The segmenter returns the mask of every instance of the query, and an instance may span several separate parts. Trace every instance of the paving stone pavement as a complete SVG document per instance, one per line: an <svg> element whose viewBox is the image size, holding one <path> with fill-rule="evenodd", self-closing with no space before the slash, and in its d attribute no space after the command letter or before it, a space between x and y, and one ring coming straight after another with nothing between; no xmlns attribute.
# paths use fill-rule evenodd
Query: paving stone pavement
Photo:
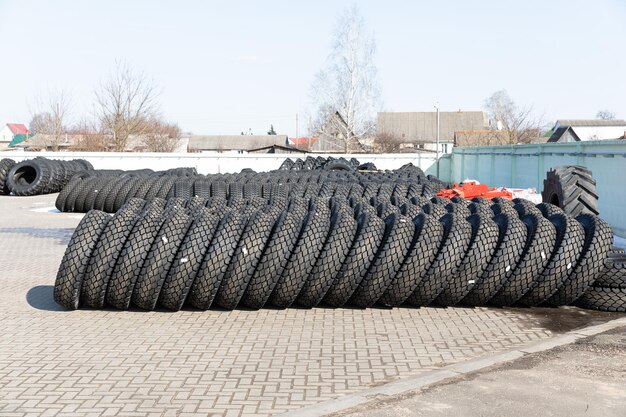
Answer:
<svg viewBox="0 0 626 417"><path fill-rule="evenodd" d="M52 289L57 268L72 230L79 221L80 215L47 212L54 202L54 195L30 198L0 197L0 416L52 415L83 416L204 416L211 415L242 416L278 414L400 378L492 353L507 350L550 337L553 333L533 310L516 310L479 308L313 309L210 311L153 312L102 310L64 311L52 301Z"/></svg>

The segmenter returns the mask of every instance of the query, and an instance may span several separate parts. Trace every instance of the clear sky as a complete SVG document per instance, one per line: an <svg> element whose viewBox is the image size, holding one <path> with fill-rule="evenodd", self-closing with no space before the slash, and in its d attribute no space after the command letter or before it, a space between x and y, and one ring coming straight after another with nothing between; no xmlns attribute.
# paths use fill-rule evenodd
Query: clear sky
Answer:
<svg viewBox="0 0 626 417"><path fill-rule="evenodd" d="M61 88L71 93L74 118L91 110L94 87L111 72L117 58L146 73L162 88L161 99L163 114L186 130L199 134L236 134L251 127L254 133L264 133L273 123L278 133L296 135L295 114L300 114L300 135L306 132L305 114L309 104L311 81L330 51L332 29L338 12L353 2L338 0L296 1L65 1L0 1L0 122L29 122L35 96ZM386 111L430 111L438 100L443 110L481 110L485 97L502 88L520 105L531 105L549 121L559 118L593 118L599 109L607 108L626 119L626 0L507 0L379 1L357 2L368 26L375 32L378 48L377 59Z"/></svg>

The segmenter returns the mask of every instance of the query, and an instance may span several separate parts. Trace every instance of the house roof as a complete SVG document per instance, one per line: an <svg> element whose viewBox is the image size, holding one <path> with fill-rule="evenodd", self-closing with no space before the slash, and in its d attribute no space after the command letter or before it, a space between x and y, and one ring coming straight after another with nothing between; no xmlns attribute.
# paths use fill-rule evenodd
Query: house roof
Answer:
<svg viewBox="0 0 626 417"><path fill-rule="evenodd" d="M30 134L30 130L23 124L15 123L7 123L7 126L15 136L15 134L20 134L25 135Z"/></svg>
<svg viewBox="0 0 626 417"><path fill-rule="evenodd" d="M401 143L414 143L435 142L437 135L437 112L379 112L377 119L377 134L389 135ZM440 128L440 141L445 142L453 142L457 131L478 130L483 130L488 128L487 118L482 111L457 111L453 112L439 112Z"/></svg>
<svg viewBox="0 0 626 417"><path fill-rule="evenodd" d="M562 120L557 120L556 125L559 126L584 127L591 127L614 126L626 126L626 120L620 119L611 120L593 119L578 119L574 120L570 119L560 119Z"/></svg>
<svg viewBox="0 0 626 417"><path fill-rule="evenodd" d="M314 144L319 139L316 137L300 137L298 138L289 138L289 142L294 146L299 147L306 147Z"/></svg>
<svg viewBox="0 0 626 417"><path fill-rule="evenodd" d="M570 132L569 133L575 141L582 141L572 128L572 126L566 126L568 125L564 126L561 126L554 130L554 131L548 140L548 142L558 142L561 138L566 132Z"/></svg>
<svg viewBox="0 0 626 417"><path fill-rule="evenodd" d="M272 149L275 150L277 149L293 153L301 153L306 152L302 150L290 145L285 146L281 145L269 145L271 146L266 146L259 148L247 150L250 152L256 152L268 150Z"/></svg>
<svg viewBox="0 0 626 417"><path fill-rule="evenodd" d="M193 135L189 137L188 148L198 150L243 150L248 151L274 145L284 146L288 144L288 139L286 135Z"/></svg>

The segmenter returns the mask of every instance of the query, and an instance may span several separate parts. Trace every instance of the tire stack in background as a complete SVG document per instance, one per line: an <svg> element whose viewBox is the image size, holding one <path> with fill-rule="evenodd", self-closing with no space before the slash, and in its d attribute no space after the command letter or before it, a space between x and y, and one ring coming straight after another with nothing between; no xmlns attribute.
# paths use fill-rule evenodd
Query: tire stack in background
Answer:
<svg viewBox="0 0 626 417"><path fill-rule="evenodd" d="M135 197L150 200L157 198L167 198L175 182L179 179L187 177L193 178L197 176L196 168L175 168L170 170L156 171L145 169L128 171L114 170L97 170L79 173L72 178L68 184L64 187L56 198L55 205L60 212L87 212L93 209L114 213L127 201Z"/></svg>
<svg viewBox="0 0 626 417"><path fill-rule="evenodd" d="M7 158L0 160L0 192L5 195L12 194L16 196L30 196L60 192L69 182L71 178L77 174L83 172L93 170L93 166L87 161L83 159L79 159L70 161L54 160L41 157L16 163L12 160Z"/></svg>
<svg viewBox="0 0 626 417"><path fill-rule="evenodd" d="M236 174L222 174L200 175L187 169L182 171L166 171L147 175L127 172L106 176L99 175L99 171L93 171L84 176L79 176L74 179L62 190L56 201L56 207L62 212L84 212L93 209L114 213L132 198L140 198L149 201L155 198L189 198L193 197L208 198L220 197L230 200L257 197L269 198L277 195L303 197L369 198L373 197L390 198L432 197L438 191L449 184L427 175L419 168L409 164L399 169L392 171L361 171L353 167L349 169L338 169L280 170L257 173L248 169Z"/></svg>

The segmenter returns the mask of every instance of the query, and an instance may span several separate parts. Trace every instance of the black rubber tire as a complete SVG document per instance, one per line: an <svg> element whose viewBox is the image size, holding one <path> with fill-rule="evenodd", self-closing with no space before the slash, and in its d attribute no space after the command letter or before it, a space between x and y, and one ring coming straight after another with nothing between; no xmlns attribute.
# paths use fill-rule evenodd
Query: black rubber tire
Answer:
<svg viewBox="0 0 626 417"><path fill-rule="evenodd" d="M383 295L387 289L393 282L405 259L411 247L412 241L415 234L415 225L411 219L401 215L396 214L392 214L385 218L386 228L383 243L379 248L377 256L351 298L350 303L362 308L373 306Z"/></svg>
<svg viewBox="0 0 626 417"><path fill-rule="evenodd" d="M581 224L572 217L565 214L561 210L557 208L558 212L549 216L548 219L555 227L557 233L554 252L546 267L534 283L532 288L519 300L519 304L530 307L539 305L549 299L562 285L572 271L583 250L585 238L585 231Z"/></svg>
<svg viewBox="0 0 626 417"><path fill-rule="evenodd" d="M115 188L117 184L120 180L120 178L112 177L106 177L102 179L105 181L105 184L98 193L93 203L93 209L105 211L105 205L106 199L109 194L113 188Z"/></svg>
<svg viewBox="0 0 626 417"><path fill-rule="evenodd" d="M8 186L7 179L8 174L13 167L17 164L14 160L7 158L3 158L0 162L0 195L6 195L10 194L10 190Z"/></svg>
<svg viewBox="0 0 626 417"><path fill-rule="evenodd" d="M357 229L357 224L352 211L347 205L341 206L337 205L334 209L331 218L331 225L329 235L319 256L296 301L300 305L304 307L310 308L318 305L324 297L332 284L335 277L341 268L351 248Z"/></svg>
<svg viewBox="0 0 626 417"><path fill-rule="evenodd" d="M72 179L61 191L57 196L55 203L55 207L61 212L71 211L67 205L67 201L69 196L82 180L78 178L76 179Z"/></svg>
<svg viewBox="0 0 626 417"><path fill-rule="evenodd" d="M57 274L53 292L55 301L66 309L77 309L79 306L81 290L85 272L90 260L93 251L99 239L102 232L105 228L111 217L103 212L93 211L83 217L74 232L66 249Z"/></svg>
<svg viewBox="0 0 626 417"><path fill-rule="evenodd" d="M532 213L524 216L521 220L526 224L528 232L526 246L522 257L516 266L514 271L500 290L488 303L499 306L508 306L512 305L522 298L530 289L534 287L534 283L541 278L544 270L547 266L555 249L557 231L553 224L541 215Z"/></svg>
<svg viewBox="0 0 626 417"><path fill-rule="evenodd" d="M198 309L205 310L211 307L225 273L245 228L247 220L244 216L236 213L227 213L222 219L216 230L213 240L206 253L199 271L192 285L187 298L187 302Z"/></svg>
<svg viewBox="0 0 626 417"><path fill-rule="evenodd" d="M111 213L115 213L123 204L126 200L126 196L135 184L136 178L131 176L124 176L120 182L113 188L112 188L105 198L105 211Z"/></svg>
<svg viewBox="0 0 626 417"><path fill-rule="evenodd" d="M93 209L100 209L103 207L96 207L96 200L101 201L105 200L101 197L99 200L98 197L102 195L107 195L103 193L108 193L109 188L107 187L110 183L110 179L106 178L100 178L95 181L91 190L90 190L85 199L83 205L83 212L87 212Z"/></svg>
<svg viewBox="0 0 626 417"><path fill-rule="evenodd" d="M135 284L151 247L168 215L164 213L163 207L155 200L148 205L141 218L137 221L122 250L109 280L106 297L106 304L119 309L129 309Z"/></svg>
<svg viewBox="0 0 626 417"><path fill-rule="evenodd" d="M598 276L594 285L604 287L626 289L626 259L623 255L616 258L609 257L605 262L606 267Z"/></svg>
<svg viewBox="0 0 626 417"><path fill-rule="evenodd" d="M323 299L323 303L333 307L339 307L345 305L349 300L358 287L361 281L366 274L375 258L378 248L381 244L384 236L385 228L385 223L374 214L370 214L366 209L359 213L357 207L357 232L348 255L338 274L334 277L333 282L330 288ZM362 207L368 207L367 204Z"/></svg>
<svg viewBox="0 0 626 417"><path fill-rule="evenodd" d="M434 261L442 242L444 231L443 225L438 220L433 217L420 212L412 218L415 225L415 234L409 250L400 268L382 296L378 301L380 304L393 307L402 305L406 300L415 290L426 274L430 266Z"/></svg>
<svg viewBox="0 0 626 417"><path fill-rule="evenodd" d="M542 193L542 198L544 202L553 204L561 208L568 214L575 216L585 213L599 215L598 200L598 194L596 190L596 183L591 171L587 168L580 166L573 165L571 166L560 166L552 168L547 172L547 177L544 181L544 189Z"/></svg>
<svg viewBox="0 0 626 417"><path fill-rule="evenodd" d="M89 264L85 272L81 293L82 304L95 308L102 308L105 303L107 287L119 256L144 206L144 202L140 200L131 200L108 222L97 243L90 258Z"/></svg>
<svg viewBox="0 0 626 417"><path fill-rule="evenodd" d="M320 254L330 229L330 211L327 205L322 201L314 201L308 213L300 236L289 257L289 260L269 300L272 305L281 308L285 308L291 306L296 299L315 265L316 260Z"/></svg>
<svg viewBox="0 0 626 417"><path fill-rule="evenodd" d="M51 179L52 171L47 161L43 158L24 161L14 165L10 170L7 176L6 182L9 189L14 195L21 196L32 196L46 193L48 189Z"/></svg>
<svg viewBox="0 0 626 417"><path fill-rule="evenodd" d="M135 284L131 301L136 307L149 311L154 310L160 294L161 289L184 238L191 224L192 219L186 214L179 211L166 220L153 243L142 267L142 269Z"/></svg>
<svg viewBox="0 0 626 417"><path fill-rule="evenodd" d="M233 309L237 306L244 294L248 284L254 273L267 243L271 236L272 231L280 213L275 210L268 212L257 212L247 224L222 280L214 301L215 304L226 309Z"/></svg>
<svg viewBox="0 0 626 417"><path fill-rule="evenodd" d="M501 213L493 218L499 228L498 246L489 264L470 292L461 300L461 304L475 306L483 306L498 292L513 272L524 251L527 235L527 228L517 216L517 214Z"/></svg>
<svg viewBox="0 0 626 417"><path fill-rule="evenodd" d="M587 309L591 309L610 312L626 312L626 289L593 286L586 291L576 302L577 306Z"/></svg>
<svg viewBox="0 0 626 417"><path fill-rule="evenodd" d="M481 213L470 215L467 219L472 227L472 235L468 251L464 257L462 262L455 275L449 281L447 286L437 298L434 303L438 305L447 306L453 306L457 304L471 291L481 278L494 255L497 248L499 236L499 229L497 224L488 215Z"/></svg>
<svg viewBox="0 0 626 417"><path fill-rule="evenodd" d="M184 238L173 263L163 284L159 298L159 305L170 310L177 311L181 309L184 304L188 294L202 263L207 250L211 243L216 229L219 222L219 216L205 209L192 224Z"/></svg>
<svg viewBox="0 0 626 417"><path fill-rule="evenodd" d="M101 178L95 177L90 177L85 179L84 179L80 185L76 190L76 197L72 196L73 198L72 211L75 212L83 213L87 212L86 207L86 203L88 198L95 188L97 183L101 180ZM71 205L72 202L72 198L68 199Z"/></svg>
<svg viewBox="0 0 626 417"><path fill-rule="evenodd" d="M292 249L295 245L303 225L303 220L301 216L287 212L283 212L276 223L270 239L254 273L249 282L241 301L242 304L250 308L258 309L263 307L267 302L287 263Z"/></svg>
<svg viewBox="0 0 626 417"><path fill-rule="evenodd" d="M336 161L335 162L327 163L324 167L325 170L336 171L354 171L354 167L348 163L344 162Z"/></svg>
<svg viewBox="0 0 626 417"><path fill-rule="evenodd" d="M447 286L449 281L453 278L462 263L464 257L469 248L472 235L472 227L466 219L454 213L448 213L440 219L444 226L444 233L443 244L425 276L420 282L413 293L405 302L415 306L426 306L432 303L441 293Z"/></svg>
<svg viewBox="0 0 626 417"><path fill-rule="evenodd" d="M598 275L604 268L604 262L610 250L613 239L613 233L611 227L603 220L599 217L589 214L582 214L576 217L576 220L582 224L585 229L585 241L583 251L576 265L571 273L559 289L547 302L553 306L568 305L572 303L581 296L593 283Z"/></svg>

